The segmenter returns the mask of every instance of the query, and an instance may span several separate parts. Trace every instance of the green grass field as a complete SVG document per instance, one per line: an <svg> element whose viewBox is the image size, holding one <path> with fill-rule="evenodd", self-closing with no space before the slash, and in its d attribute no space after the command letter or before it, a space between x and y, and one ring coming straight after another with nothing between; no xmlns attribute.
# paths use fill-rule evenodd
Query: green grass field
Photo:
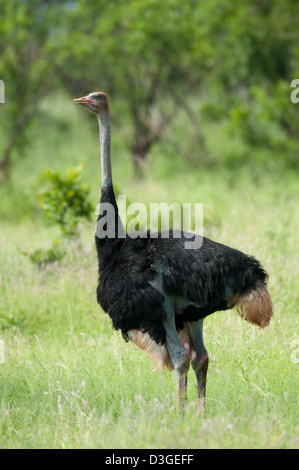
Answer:
<svg viewBox="0 0 299 470"><path fill-rule="evenodd" d="M5 343L4 362L0 364L0 448L7 448L243 448L295 448L299 445L298 398L299 347L298 343L299 219L299 188L298 175L273 166L267 170L249 165L232 170L219 165L212 168L193 167L178 156L171 155L164 143L154 148L143 181L135 181L129 154L123 144L124 134L120 131L112 135L113 173L115 184L131 201L204 202L204 235L258 257L270 274L269 289L274 303L275 315L270 327L262 331L245 322L233 311L219 312L206 318L204 326L205 343L210 356L205 417L196 415L196 389L192 369L189 373L188 408L184 417L176 413L176 385L174 375L166 371L152 373L153 365L148 357L131 344L126 344L119 333L112 330L110 320L97 304L95 295L97 271L94 237L95 221L81 223L79 240L70 241L64 261L38 269L21 251L47 246L59 235L57 227L48 227L37 209L36 195L41 173L48 168L61 170L84 163L84 178L91 188L91 199L95 207L100 200L100 167L98 145L97 124L81 109L74 108L71 102L63 101L63 105L54 96L51 110L47 100L43 106L45 113L32 132L32 144L27 156L16 163L10 184L0 187L1 208L0 237L0 337ZM217 133L210 131L210 151L221 154L223 142L220 137L217 148Z"/></svg>

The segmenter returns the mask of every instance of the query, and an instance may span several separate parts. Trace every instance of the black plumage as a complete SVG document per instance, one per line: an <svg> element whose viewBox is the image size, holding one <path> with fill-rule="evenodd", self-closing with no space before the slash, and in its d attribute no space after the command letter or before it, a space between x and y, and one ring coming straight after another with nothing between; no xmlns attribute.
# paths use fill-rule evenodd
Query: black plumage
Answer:
<svg viewBox="0 0 299 470"><path fill-rule="evenodd" d="M103 310L108 313L112 320L114 328L121 331L126 340L128 330L137 329L148 333L158 344L165 344L166 338L163 323L165 316L163 308L163 295L148 283L158 274L154 266L157 261L163 272L163 287L168 295L187 298L191 304L175 315L177 327L181 328L184 321L196 321L216 311L231 308L235 294L244 295L256 288L257 284L266 282L267 274L256 259L241 252L203 237L202 246L197 249L186 249L184 245L186 240L183 233L181 238L174 238L171 230L168 238L151 238L149 230L146 238L140 237L133 239L128 235L124 238L117 238L119 220L118 213L112 186L102 190L101 201L112 203L115 209L115 238L95 238L99 269L99 281L97 289L97 299ZM107 214L99 215L98 221Z"/></svg>

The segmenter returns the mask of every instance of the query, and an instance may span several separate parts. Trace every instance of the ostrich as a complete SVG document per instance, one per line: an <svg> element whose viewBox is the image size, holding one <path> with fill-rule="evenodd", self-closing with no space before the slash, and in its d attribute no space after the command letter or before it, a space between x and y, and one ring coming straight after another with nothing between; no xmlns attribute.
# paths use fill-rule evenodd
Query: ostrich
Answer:
<svg viewBox="0 0 299 470"><path fill-rule="evenodd" d="M121 330L124 340L133 342L141 349L146 351L158 364L157 368L164 367L175 371L177 378L177 410L184 410L187 398L187 373L191 364L197 378L197 406L199 411L204 407L209 357L203 341L203 319L214 312L230 309L236 307L239 314L246 320L263 328L268 325L272 316L272 303L266 284L268 275L256 259L237 250L203 237L194 236L200 243L201 247L197 249L186 249L184 243L184 231L179 239L173 232L169 231L169 238L163 238L160 232L157 238L150 237L150 231L143 237L131 238L124 230L118 211L112 181L110 150L110 124L108 100L104 92L93 92L85 96L74 100L74 104L80 104L98 117L100 132L100 146L102 177L100 209L97 223L108 229L95 237L98 262L99 280L97 290L97 300L104 311L108 313L116 330ZM108 219L108 206L113 208Z"/></svg>

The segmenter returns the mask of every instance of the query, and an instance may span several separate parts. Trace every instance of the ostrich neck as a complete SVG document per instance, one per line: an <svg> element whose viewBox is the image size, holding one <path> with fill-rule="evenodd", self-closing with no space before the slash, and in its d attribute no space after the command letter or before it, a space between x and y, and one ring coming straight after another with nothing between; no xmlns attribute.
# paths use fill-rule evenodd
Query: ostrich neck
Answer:
<svg viewBox="0 0 299 470"><path fill-rule="evenodd" d="M111 157L110 154L110 123L109 110L107 107L107 110L103 111L96 116L98 116L100 131L100 144L101 158L102 180L102 189L112 185Z"/></svg>
<svg viewBox="0 0 299 470"><path fill-rule="evenodd" d="M125 238L125 232L120 218L113 188L112 179L110 148L110 126L109 109L107 105L107 108L98 113L98 117L100 130L100 142L101 160L102 176L101 199L101 207L103 208L107 202L112 206L111 212L105 207L102 212L100 212L98 221L103 230L100 220L105 220L104 226L107 223L108 228L104 230L106 240L109 239L113 242L119 238ZM96 243L101 243L98 239Z"/></svg>

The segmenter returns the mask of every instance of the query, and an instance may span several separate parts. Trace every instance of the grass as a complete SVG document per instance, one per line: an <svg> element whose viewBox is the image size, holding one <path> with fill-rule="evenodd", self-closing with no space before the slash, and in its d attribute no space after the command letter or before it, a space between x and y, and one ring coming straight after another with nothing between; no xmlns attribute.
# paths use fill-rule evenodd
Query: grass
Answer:
<svg viewBox="0 0 299 470"><path fill-rule="evenodd" d="M58 235L57 228L47 226L36 209L36 197L39 175L48 167L63 171L84 161L86 180L91 187L91 199L96 207L99 197L99 169L97 129L84 113L65 100L61 103L54 96L52 109L46 101L42 107L48 118L47 136L42 134L43 119L37 127L30 154L16 165L10 185L1 188L0 277L0 337L5 343L5 360L0 366L0 448L294 448L298 447L298 366L294 341L298 334L298 264L297 236L299 227L298 206L298 179L295 174L253 169L249 165L232 172L220 165L212 169L195 168L185 163L179 156L166 154L158 144L153 151L144 181L135 181L130 157L122 146L122 134L113 135L113 169L115 182L130 201L203 202L206 218L205 235L254 255L263 262L270 275L269 286L275 309L275 317L269 328L261 331L240 319L235 312L219 312L205 319L204 334L206 346L211 358L208 375L206 416L197 416L195 378L189 373L188 408L184 418L175 412L175 376L167 371L152 373L153 366L145 354L123 340L119 333L112 330L109 318L97 306L95 296L97 270L93 237L95 221L81 225L80 241L69 242L63 261L41 268L36 268L22 252L49 245ZM71 120L61 129L61 120L66 114Z"/></svg>

